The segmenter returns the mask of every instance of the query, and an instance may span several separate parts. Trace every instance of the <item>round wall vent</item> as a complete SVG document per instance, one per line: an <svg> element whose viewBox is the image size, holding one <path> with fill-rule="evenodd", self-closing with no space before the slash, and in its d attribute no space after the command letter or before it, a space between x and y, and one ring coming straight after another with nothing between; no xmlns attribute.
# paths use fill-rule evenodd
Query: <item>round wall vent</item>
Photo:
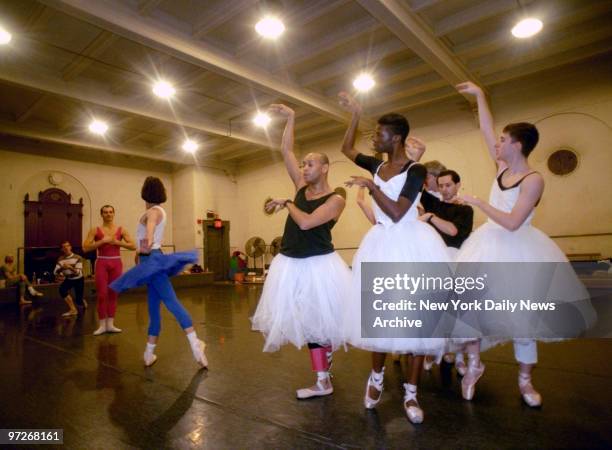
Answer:
<svg viewBox="0 0 612 450"><path fill-rule="evenodd" d="M573 172L577 168L578 162L578 156L573 150L567 149L558 149L549 156L547 163L549 170L556 175L567 175Z"/></svg>

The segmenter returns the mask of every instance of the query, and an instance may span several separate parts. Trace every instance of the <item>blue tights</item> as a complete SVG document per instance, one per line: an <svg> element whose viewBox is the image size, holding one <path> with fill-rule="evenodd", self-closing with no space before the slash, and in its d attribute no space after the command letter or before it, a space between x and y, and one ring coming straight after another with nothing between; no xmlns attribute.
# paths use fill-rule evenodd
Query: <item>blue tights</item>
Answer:
<svg viewBox="0 0 612 450"><path fill-rule="evenodd" d="M172 285L167 275L160 274L155 277L147 284L148 304L149 314L150 320L148 332L148 336L159 336L161 327L160 305L162 301L167 309L172 313L183 329L185 329L193 326L191 317L187 311L180 302L175 293Z"/></svg>

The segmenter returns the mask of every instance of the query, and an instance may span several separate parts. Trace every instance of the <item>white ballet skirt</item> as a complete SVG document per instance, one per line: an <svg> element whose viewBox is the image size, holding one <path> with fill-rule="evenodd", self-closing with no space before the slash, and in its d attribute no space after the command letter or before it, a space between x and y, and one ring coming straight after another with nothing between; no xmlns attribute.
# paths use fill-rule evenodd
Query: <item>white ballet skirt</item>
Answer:
<svg viewBox="0 0 612 450"><path fill-rule="evenodd" d="M272 261L256 311L252 319L252 329L260 331L265 335L264 351L277 351L282 345L290 343L299 348L309 343L329 345L335 350L344 344L342 332L343 300L350 288L351 282L350 270L345 262L337 253L332 253L302 258L295 258L277 254Z"/></svg>
<svg viewBox="0 0 612 450"><path fill-rule="evenodd" d="M361 338L361 262L450 262L450 256L447 247L437 231L430 225L419 220L417 207L421 194L419 193L408 210L399 222L395 223L385 214L375 202L371 203L377 223L366 233L352 261L352 286L351 295L346 298L344 330L347 342L360 349L378 352L411 353L421 355L442 355L446 344L446 338ZM405 183L408 172L407 170L385 181L380 178L377 171L373 180L386 196L396 201ZM419 312L411 312L404 315L411 319L419 319Z"/></svg>
<svg viewBox="0 0 612 450"><path fill-rule="evenodd" d="M589 301L589 294L578 278L562 250L543 232L530 224L536 210L532 210L521 226L516 231L510 231L490 219L471 234L461 247L455 258L455 262L553 262L568 263L558 265L552 276L547 296L561 302L570 302L576 304L576 329L586 330L596 321L596 314ZM520 185L502 190L495 178L490 193L489 202L493 207L507 213L511 212L519 197ZM495 329L495 321L508 319L508 314L502 316L494 311L481 313L479 317L482 322L482 329ZM499 343L509 341L512 337L487 335L481 342L481 349L483 350ZM533 323L534 329L546 336L546 324L540 320ZM538 340L548 341L561 340L552 337ZM537 319L536 315L543 313L534 312L533 319ZM508 280L508 283L516 283L516 280ZM559 293L559 286L563 286L563 291ZM526 319L523 313L521 320Z"/></svg>

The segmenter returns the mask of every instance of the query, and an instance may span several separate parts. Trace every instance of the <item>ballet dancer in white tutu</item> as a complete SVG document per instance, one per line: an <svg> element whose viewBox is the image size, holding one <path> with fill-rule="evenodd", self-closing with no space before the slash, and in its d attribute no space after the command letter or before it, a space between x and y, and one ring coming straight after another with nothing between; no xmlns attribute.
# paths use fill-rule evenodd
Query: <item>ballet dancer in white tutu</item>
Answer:
<svg viewBox="0 0 612 450"><path fill-rule="evenodd" d="M531 224L533 216L544 190L544 180L541 174L530 167L527 160L538 142L539 133L532 123L513 123L505 126L498 140L495 135L492 116L483 90L470 81L456 85L459 93L475 96L478 104L480 127L491 157L497 163L497 178L493 181L488 202L469 195L460 196L464 202L480 209L489 219L465 241L456 257L458 262L568 262L566 256L550 238ZM530 407L539 407L542 402L542 396L532 385L532 371L537 361L536 339L520 338L513 340L515 357L519 364L518 386L523 399ZM559 295L560 301L576 304L575 327L578 332L587 328L595 322L596 316L590 304L588 294L569 264L563 264L561 268L564 292ZM486 369L480 361L480 340L467 344L468 367L462 382L462 393L464 398L470 400L474 396L476 383ZM494 314L483 314L483 325L492 324L495 319ZM489 340L503 343L504 337L484 335L483 344Z"/></svg>
<svg viewBox="0 0 612 450"><path fill-rule="evenodd" d="M405 387L404 408L409 420L414 423L423 422L424 414L417 400L417 385L422 368L424 355L429 354L440 357L444 351L446 338L362 338L361 333L361 262L449 262L449 254L443 240L432 227L418 219L417 205L426 175L424 166L408 159L404 146L409 130L408 120L398 114L386 114L379 119L373 139L374 150L389 155L386 162L358 152L354 147L357 129L361 113L361 105L345 92L339 94L340 104L352 114L352 120L345 136L342 151L352 161L372 174L374 178L354 177L346 184L364 187L372 194L375 223L362 240L352 262L353 286L346 308L345 332L349 343L358 348L372 351L372 370L367 382L364 402L366 409L374 408L381 398L383 390L384 366L386 353L413 354L412 363L408 370ZM416 311L413 318L418 318Z"/></svg>
<svg viewBox="0 0 612 450"><path fill-rule="evenodd" d="M350 270L340 256L334 251L331 232L345 207L345 200L332 189L328 183L329 161L326 155L319 153L309 153L303 158L301 170L293 151L295 112L285 105L271 105L270 111L279 114L287 120L282 140L282 153L286 168L296 190L295 198L271 200L266 206L268 212L284 208L288 211L280 252L272 261L258 306L252 320L253 329L261 331L265 337L264 351L275 351L288 342L299 348L305 345L309 347L313 371L318 375L314 386L297 390L297 398L301 399L329 395L334 393L329 371L333 351L343 345L342 324L342 302L350 288L351 279Z"/></svg>

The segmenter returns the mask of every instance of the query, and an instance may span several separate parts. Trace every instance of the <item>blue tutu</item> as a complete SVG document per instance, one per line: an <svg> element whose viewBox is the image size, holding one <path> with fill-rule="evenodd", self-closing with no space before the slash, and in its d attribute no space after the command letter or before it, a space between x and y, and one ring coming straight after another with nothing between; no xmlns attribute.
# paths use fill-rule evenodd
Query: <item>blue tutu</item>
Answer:
<svg viewBox="0 0 612 450"><path fill-rule="evenodd" d="M148 284L152 278L161 274L165 275L169 277L176 275L182 271L185 265L190 264L198 263L198 254L196 250L184 252L178 252L167 255L158 250L153 250L149 256L140 256L140 263L123 274L117 279L110 284L110 288L118 293L137 287Z"/></svg>

